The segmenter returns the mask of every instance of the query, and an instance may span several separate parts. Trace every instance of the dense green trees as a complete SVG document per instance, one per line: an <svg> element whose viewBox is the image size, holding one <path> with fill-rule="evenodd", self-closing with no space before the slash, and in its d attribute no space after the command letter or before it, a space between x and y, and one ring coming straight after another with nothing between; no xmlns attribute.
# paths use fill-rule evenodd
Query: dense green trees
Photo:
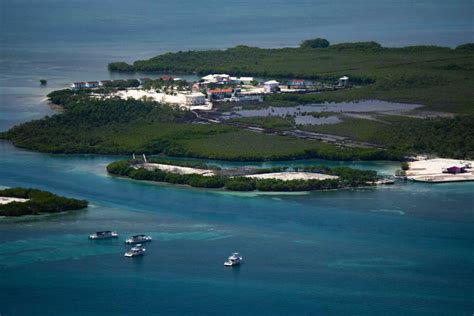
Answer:
<svg viewBox="0 0 474 316"><path fill-rule="evenodd" d="M136 79L128 79L126 80L115 80L108 82L104 85L106 89L107 88L117 88L121 89L130 88L135 88L140 86L140 82Z"/></svg>
<svg viewBox="0 0 474 316"><path fill-rule="evenodd" d="M328 40L321 38L315 38L317 39L304 40L300 45L301 48L325 48L329 46L330 44Z"/></svg>
<svg viewBox="0 0 474 316"><path fill-rule="evenodd" d="M398 48L386 48L375 42L363 42L334 44L322 49L311 49L311 39L303 47L295 48L261 49L242 45L223 50L193 51L163 54L146 60L139 60L130 65L122 63L112 63L109 67L113 70L125 70L204 74L213 73L229 73L235 75L250 75L266 78L300 78L333 82L343 75L349 76L351 85L364 85L358 89L341 89L337 91L318 94L311 97L301 96L297 102L336 101L377 99L427 105L434 110L458 113L474 113L472 102L474 95L470 78L474 63L474 51L471 44L460 45L455 49L433 46L414 46Z"/></svg>
<svg viewBox="0 0 474 316"><path fill-rule="evenodd" d="M113 162L107 166L107 171L111 174L128 177L137 180L143 180L172 183L173 184L185 184L193 187L214 188L222 188L235 191L302 191L315 190L334 189L348 187L365 186L376 180L377 174L375 171L359 170L343 167L331 168L323 166L306 167L299 169L302 171L315 172L338 176L340 179L314 180L292 180L288 181L272 179L257 179L240 176L231 177L218 175L212 176L204 176L196 174L179 174L161 171L156 169L152 171L141 168L137 169L130 166L136 162L124 160ZM288 169L284 167L277 167L275 168L258 170L254 173L279 172Z"/></svg>
<svg viewBox="0 0 474 316"><path fill-rule="evenodd" d="M357 140L383 145L390 151L396 151L413 155L418 153L431 154L443 157L452 158L466 159L474 157L474 115L461 115L451 118L438 118L422 119L410 118L399 116L388 115L377 117L377 121L363 119L345 118L341 123L330 125L306 126L302 128L312 131L347 136Z"/></svg>
<svg viewBox="0 0 474 316"><path fill-rule="evenodd" d="M164 123L182 123L190 121L194 116L191 112L178 110L153 102L146 102L135 100L108 100L82 99L81 94L73 94L63 91L52 96L56 102L64 104L66 112L16 126L2 136L12 140L15 145L34 150L57 153L130 153L140 149L144 152L149 152L144 148L136 148L132 142L127 142L131 134L125 133L122 138L130 145L123 146L113 141L112 136L116 134L121 134L132 126L139 128L143 126Z"/></svg>
<svg viewBox="0 0 474 316"><path fill-rule="evenodd" d="M13 202L6 204L0 204L0 216L10 216L33 215L37 215L43 213L54 213L72 210L87 208L88 202L84 200L80 200L62 197L49 192L33 189L17 188L0 190L0 196L5 197L12 197L16 198L29 199L27 202Z"/></svg>
<svg viewBox="0 0 474 316"><path fill-rule="evenodd" d="M124 62L114 62L116 63L109 64L108 69L111 71L130 72L134 72L135 70L136 69L132 66Z"/></svg>
<svg viewBox="0 0 474 316"><path fill-rule="evenodd" d="M308 158L321 158L347 160L354 159L397 159L401 156L379 149L341 148L334 145L282 136L261 134L223 125L209 124L190 124L196 116L192 112L180 110L154 102L134 100L107 99L101 100L90 98L87 91L81 90L74 91L66 89L53 92L49 95L52 101L63 106L65 112L19 125L0 135L0 137L11 140L16 146L51 153L78 153L123 154L140 153L187 157L248 161L257 160L274 160Z"/></svg>
<svg viewBox="0 0 474 316"><path fill-rule="evenodd" d="M225 187L227 190L238 191L252 191L256 190L256 182L258 182L253 179L251 179L244 177L230 177L226 179L225 183Z"/></svg>

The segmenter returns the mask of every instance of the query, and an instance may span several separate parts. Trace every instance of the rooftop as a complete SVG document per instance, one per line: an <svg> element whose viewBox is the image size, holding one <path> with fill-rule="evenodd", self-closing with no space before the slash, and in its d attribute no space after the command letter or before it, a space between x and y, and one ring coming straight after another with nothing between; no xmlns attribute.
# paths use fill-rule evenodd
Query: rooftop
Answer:
<svg viewBox="0 0 474 316"><path fill-rule="evenodd" d="M208 90L208 93L232 93L232 89L228 88L230 89L214 89Z"/></svg>

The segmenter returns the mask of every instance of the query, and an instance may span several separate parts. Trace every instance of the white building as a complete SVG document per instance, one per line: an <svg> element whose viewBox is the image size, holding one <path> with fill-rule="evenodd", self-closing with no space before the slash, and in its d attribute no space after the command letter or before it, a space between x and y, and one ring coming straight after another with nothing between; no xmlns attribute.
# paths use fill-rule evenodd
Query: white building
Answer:
<svg viewBox="0 0 474 316"><path fill-rule="evenodd" d="M78 89L85 88L86 86L86 82L75 82L71 83L70 87L73 89Z"/></svg>
<svg viewBox="0 0 474 316"><path fill-rule="evenodd" d="M344 76L338 79L338 86L341 87L346 87L348 85L349 77L345 76Z"/></svg>
<svg viewBox="0 0 474 316"><path fill-rule="evenodd" d="M252 77L230 77L231 81L237 84L252 84L252 83L254 80L254 78Z"/></svg>
<svg viewBox="0 0 474 316"><path fill-rule="evenodd" d="M279 82L275 80L271 80L264 83L264 91L267 93L273 93L278 91L278 87L280 83Z"/></svg>
<svg viewBox="0 0 474 316"><path fill-rule="evenodd" d="M90 81L92 82L87 82L85 83L85 87L90 88L94 88L99 87L99 82L97 81Z"/></svg>
<svg viewBox="0 0 474 316"><path fill-rule="evenodd" d="M206 103L206 99L204 94L200 92L193 92L195 93L186 94L185 97L185 103L187 106L191 106L202 105Z"/></svg>
<svg viewBox="0 0 474 316"><path fill-rule="evenodd" d="M231 82L231 80L230 75L226 74L210 74L206 76L201 78L205 83L226 83Z"/></svg>

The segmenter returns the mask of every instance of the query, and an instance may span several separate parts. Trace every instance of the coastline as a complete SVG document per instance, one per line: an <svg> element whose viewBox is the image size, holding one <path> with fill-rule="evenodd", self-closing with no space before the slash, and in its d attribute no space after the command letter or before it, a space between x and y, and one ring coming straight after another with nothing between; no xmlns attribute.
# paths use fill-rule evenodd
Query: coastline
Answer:
<svg viewBox="0 0 474 316"><path fill-rule="evenodd" d="M68 211L74 211L84 209L88 207L88 201L84 200L80 200L72 198L68 198L54 194L50 192L31 188L13 187L15 188L7 188L0 190L0 200L3 200L0 204L0 215L7 217L21 217L27 215L33 216L47 214L58 213Z"/></svg>
<svg viewBox="0 0 474 316"><path fill-rule="evenodd" d="M223 189L231 191L276 191L280 192L305 191L347 188L376 185L376 182L379 178L376 171L354 169L347 167L339 167L331 168L324 166L306 166L297 170L287 167L278 167L267 169L228 169L224 171L213 171L212 175L208 174L206 169L190 168L177 165L166 164L165 168L161 168L156 164L150 168L148 162L140 163L133 159L129 160L114 161L107 166L107 172L112 175L130 178L136 180L140 180L171 183L209 189Z"/></svg>
<svg viewBox="0 0 474 316"><path fill-rule="evenodd" d="M434 159L423 159L411 162L408 163L408 170L405 171L404 177L409 180L420 182L433 183L440 183L461 182L474 181L474 169L471 167L474 165L474 161L466 160L436 158ZM448 172L450 168L453 168L453 173Z"/></svg>

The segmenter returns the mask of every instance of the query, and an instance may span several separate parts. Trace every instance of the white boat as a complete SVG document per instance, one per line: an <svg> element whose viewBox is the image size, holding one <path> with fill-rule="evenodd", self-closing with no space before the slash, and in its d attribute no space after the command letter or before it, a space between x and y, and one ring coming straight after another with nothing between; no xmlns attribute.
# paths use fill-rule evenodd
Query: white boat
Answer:
<svg viewBox="0 0 474 316"><path fill-rule="evenodd" d="M143 234L139 234L141 235L135 235L131 237L124 242L127 244L137 244L146 242L150 242L152 239L151 237Z"/></svg>
<svg viewBox="0 0 474 316"><path fill-rule="evenodd" d="M224 262L224 266L228 266L230 267L239 265L243 259L240 255L239 253L232 253L232 255L228 257L228 259Z"/></svg>
<svg viewBox="0 0 474 316"><path fill-rule="evenodd" d="M130 257L143 256L146 251L146 249L142 247L142 245L141 244L137 244L137 245L133 247L123 255L126 257Z"/></svg>
<svg viewBox="0 0 474 316"><path fill-rule="evenodd" d="M113 231L100 231L89 235L89 239L105 239L116 238L118 237L118 233Z"/></svg>

